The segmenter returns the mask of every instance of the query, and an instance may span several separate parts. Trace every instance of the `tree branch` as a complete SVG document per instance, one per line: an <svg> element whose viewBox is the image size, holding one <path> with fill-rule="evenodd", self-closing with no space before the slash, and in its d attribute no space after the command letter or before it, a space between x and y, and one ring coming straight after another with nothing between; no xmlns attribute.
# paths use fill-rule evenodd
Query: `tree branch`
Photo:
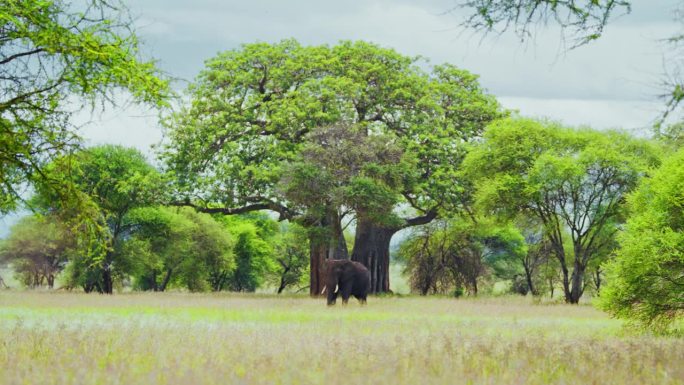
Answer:
<svg viewBox="0 0 684 385"><path fill-rule="evenodd" d="M297 214L288 208L275 202L270 201L266 201L258 203L249 204L244 206L232 208L224 207L209 207L195 204L187 200L183 201L170 202L170 206L180 206L191 207L200 212L211 214L236 215L261 210L270 210L279 213L278 221L288 220L294 218Z"/></svg>

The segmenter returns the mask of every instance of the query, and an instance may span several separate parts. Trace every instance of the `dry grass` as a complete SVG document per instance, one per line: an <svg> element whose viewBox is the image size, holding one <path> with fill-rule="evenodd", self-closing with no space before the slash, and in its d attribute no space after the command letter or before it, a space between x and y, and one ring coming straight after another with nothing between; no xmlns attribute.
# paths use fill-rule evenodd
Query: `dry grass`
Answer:
<svg viewBox="0 0 684 385"><path fill-rule="evenodd" d="M298 297L169 294L125 294L110 296L61 293L31 293L1 292L0 297L0 384L15 384L359 384L684 384L684 339L631 335L623 332L620 324L589 306L535 305L522 298L463 300L432 298L370 298L369 305L326 308L324 301Z"/></svg>

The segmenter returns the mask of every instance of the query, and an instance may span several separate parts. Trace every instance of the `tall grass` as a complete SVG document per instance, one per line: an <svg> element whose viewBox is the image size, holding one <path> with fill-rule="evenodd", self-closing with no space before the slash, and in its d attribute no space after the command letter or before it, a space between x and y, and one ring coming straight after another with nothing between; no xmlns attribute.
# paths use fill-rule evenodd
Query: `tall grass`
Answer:
<svg viewBox="0 0 684 385"><path fill-rule="evenodd" d="M684 384L684 343L682 339L625 334L619 322L588 306L534 305L522 298L459 300L443 298L370 298L368 306L326 307L321 299L245 295L135 294L108 296L61 293L1 292L0 297L0 383L5 384L407 384Z"/></svg>

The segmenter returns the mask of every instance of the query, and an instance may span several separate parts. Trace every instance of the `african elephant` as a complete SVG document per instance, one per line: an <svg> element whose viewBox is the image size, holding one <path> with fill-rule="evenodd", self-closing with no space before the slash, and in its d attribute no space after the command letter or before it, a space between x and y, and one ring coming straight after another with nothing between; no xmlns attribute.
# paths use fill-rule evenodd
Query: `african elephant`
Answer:
<svg viewBox="0 0 684 385"><path fill-rule="evenodd" d="M347 260L328 260L326 263L326 272L325 279L326 285L323 291L327 290L327 305L334 305L338 294L342 295L343 304L347 304L350 296L352 295L358 299L361 304L365 304L370 285L370 274L368 269L362 264L358 262Z"/></svg>

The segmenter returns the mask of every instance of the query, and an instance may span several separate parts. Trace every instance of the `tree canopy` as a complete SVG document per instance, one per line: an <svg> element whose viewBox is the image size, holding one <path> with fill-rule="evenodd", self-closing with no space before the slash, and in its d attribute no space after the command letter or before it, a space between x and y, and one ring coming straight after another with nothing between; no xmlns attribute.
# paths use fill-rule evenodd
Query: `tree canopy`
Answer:
<svg viewBox="0 0 684 385"><path fill-rule="evenodd" d="M291 39L275 44L257 43L222 53L206 62L207 67L189 89L190 101L165 120L169 139L162 154L169 171L173 172L178 183L176 200L208 212L235 214L264 209L279 213L281 219L292 219L301 216L300 208L279 189L285 167L302 160L300 156L307 143L317 140L310 134L315 128L335 126L353 128L360 136L383 136L403 153L410 154L416 160L409 176L391 188L392 201L385 202L384 216L397 217L381 243L377 266L381 268L389 263L389 240L393 233L404 227L430 221L441 211L453 210L463 202L463 190L455 175L465 152L465 143L479 135L486 123L501 115L498 103L479 86L476 76L450 65L433 66L428 74L417 65L419 59L404 56L393 50L364 42L342 42L335 46L303 46ZM380 282L379 291L389 290L386 271L373 278ZM360 207L356 207L356 220L369 222L374 219ZM377 193L377 185L356 184L356 193L370 196L362 189L371 188ZM401 203L412 209L404 216L397 216L395 209ZM368 247L367 237L354 242L360 247ZM338 217L325 225L337 226ZM312 265L311 272L315 275L318 268ZM320 251L327 253L326 243Z"/></svg>
<svg viewBox="0 0 684 385"><path fill-rule="evenodd" d="M561 265L566 302L577 303L584 290L584 274L587 266L611 240L624 213L622 203L626 194L634 188L643 174L651 167L659 163L656 149L647 143L614 131L600 132L587 129L576 130L564 128L558 124L518 118L499 120L487 128L483 142L475 147L466 160L464 167L466 174L476 180L478 204L489 212L509 217L522 213L537 219L541 222ZM572 243L571 256L567 257L564 245L567 235Z"/></svg>

